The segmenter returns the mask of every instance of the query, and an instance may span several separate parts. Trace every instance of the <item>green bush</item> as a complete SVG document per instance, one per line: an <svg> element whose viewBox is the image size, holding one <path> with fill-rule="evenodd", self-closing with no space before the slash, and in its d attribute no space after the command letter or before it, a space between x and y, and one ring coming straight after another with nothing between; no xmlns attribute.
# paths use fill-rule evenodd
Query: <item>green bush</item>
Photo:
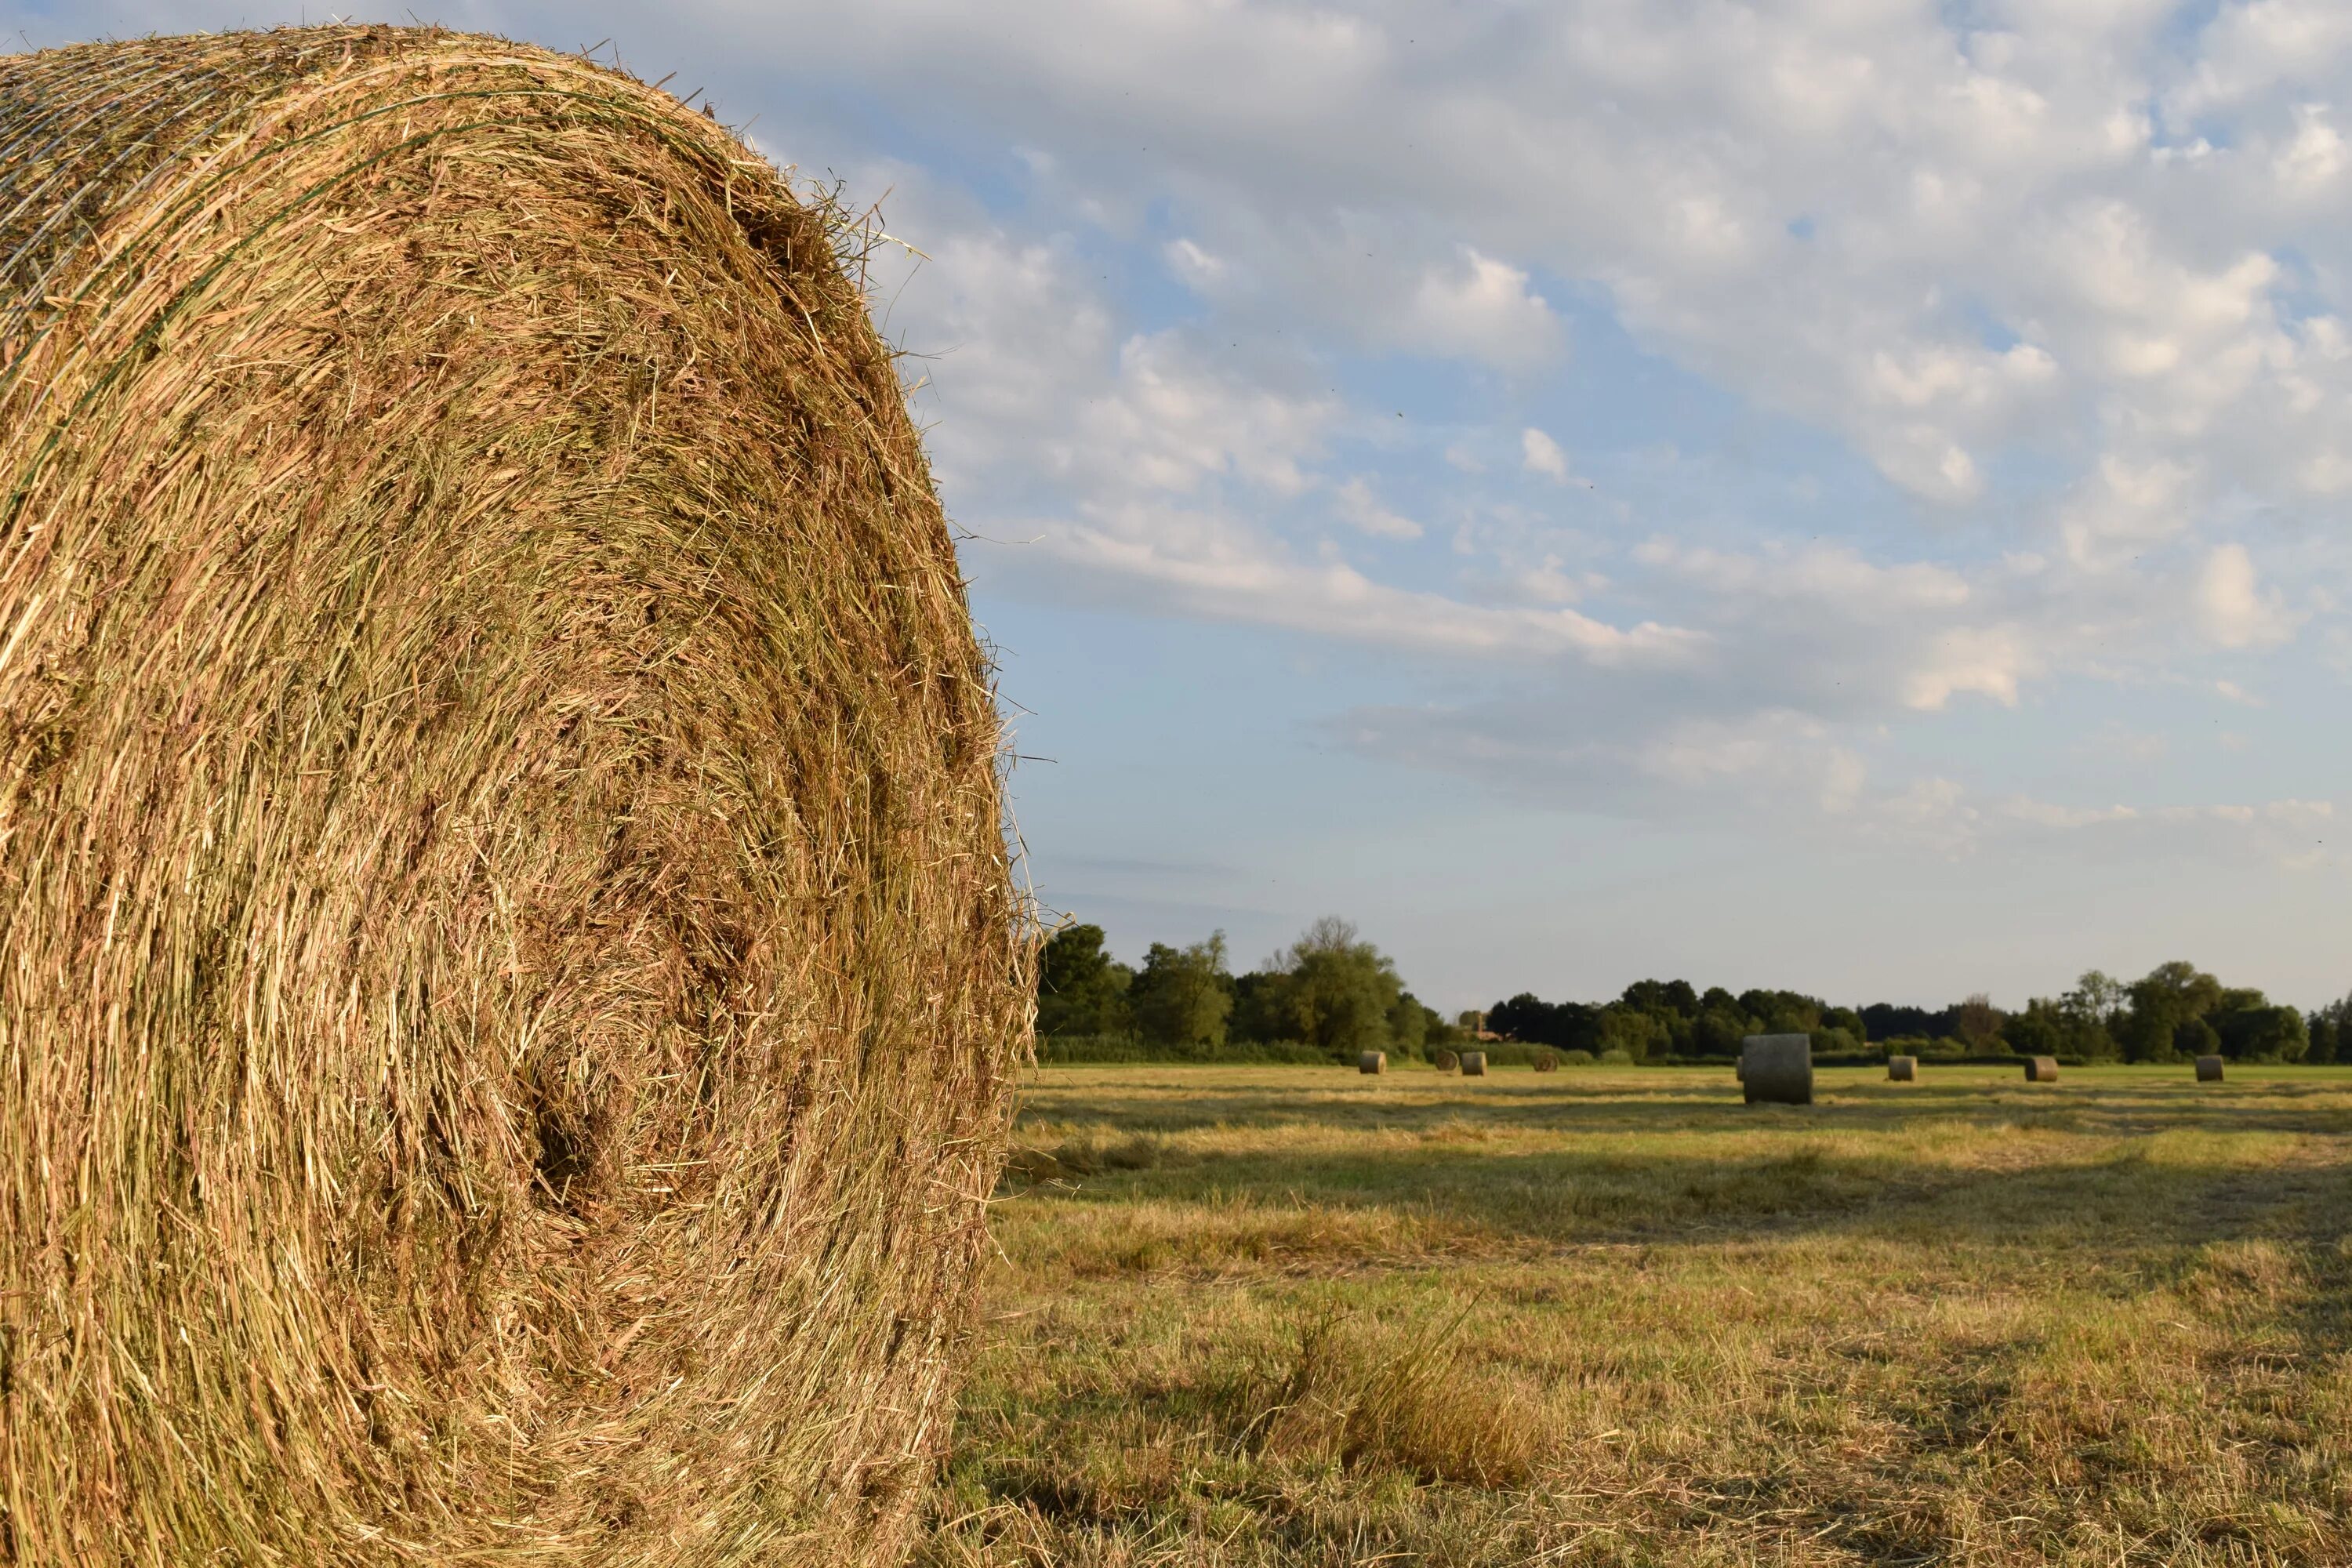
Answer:
<svg viewBox="0 0 2352 1568"><path fill-rule="evenodd" d="M1632 1065L1633 1058L1628 1051L1622 1048L1612 1048L1601 1053L1597 1059L1601 1065Z"/></svg>

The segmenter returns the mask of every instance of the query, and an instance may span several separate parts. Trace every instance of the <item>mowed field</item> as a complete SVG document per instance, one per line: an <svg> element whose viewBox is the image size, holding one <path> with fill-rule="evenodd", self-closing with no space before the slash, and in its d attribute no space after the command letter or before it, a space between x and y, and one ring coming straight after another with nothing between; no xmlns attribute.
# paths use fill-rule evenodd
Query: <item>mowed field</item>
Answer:
<svg viewBox="0 0 2352 1568"><path fill-rule="evenodd" d="M1056 1068L1034 1073L999 1203L982 1357L961 1411L925 1564L2352 1563L2352 1069L2233 1068L2226 1085L2197 1086L2188 1067L2066 1070L2058 1085L2027 1086L2014 1070L1928 1066L1917 1085L1887 1085L1880 1069L1824 1070L1813 1107L1745 1107L1728 1069L1504 1071L1479 1080L1410 1069L1374 1079L1334 1068Z"/></svg>

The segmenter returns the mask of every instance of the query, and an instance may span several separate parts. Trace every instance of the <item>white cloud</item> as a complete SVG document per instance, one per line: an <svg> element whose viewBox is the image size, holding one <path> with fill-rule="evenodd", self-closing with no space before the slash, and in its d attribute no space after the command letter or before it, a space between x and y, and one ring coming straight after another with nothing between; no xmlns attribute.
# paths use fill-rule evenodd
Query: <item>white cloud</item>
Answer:
<svg viewBox="0 0 2352 1568"><path fill-rule="evenodd" d="M1335 493L1335 512L1349 524L1374 536L1397 540L1412 540L1423 537L1423 526L1381 505L1366 479L1359 475L1340 485Z"/></svg>
<svg viewBox="0 0 2352 1568"><path fill-rule="evenodd" d="M1526 470L1544 476L1562 485L1570 479L1570 472L1565 452L1554 439L1540 429L1528 427L1522 431L1521 443L1522 463Z"/></svg>
<svg viewBox="0 0 2352 1568"><path fill-rule="evenodd" d="M2195 588L2195 605L2199 625L2207 637L2223 647L2239 648L2278 643L2292 637L2295 623L2278 593L2263 589L2254 563L2243 544L2232 543L2218 547L2207 558Z"/></svg>
<svg viewBox="0 0 2352 1568"><path fill-rule="evenodd" d="M1213 293L1226 285L1233 279L1234 268L1224 258L1213 255L1190 238L1179 238L1169 243L1164 251L1170 268L1190 287L1202 293Z"/></svg>
<svg viewBox="0 0 2352 1568"><path fill-rule="evenodd" d="M2296 132L2293 139L2276 154L2273 163L2280 183L2294 195L2306 197L2325 195L2347 168L2347 152L2344 139L2329 121L2329 107L2324 104L2298 105L2295 111Z"/></svg>
<svg viewBox="0 0 2352 1568"><path fill-rule="evenodd" d="M1544 300L1530 289L1528 272L1464 245L1452 263L1428 268L1414 289L1400 338L1408 344L1446 356L1465 358L1507 369L1528 370L1553 362L1560 353L1564 337L1559 321Z"/></svg>
<svg viewBox="0 0 2352 1568"><path fill-rule="evenodd" d="M1997 31L1928 7L1574 7L1512 14L1258 6L1105 7L1024 0L1022 26L916 0L803 18L828 58L869 61L898 101L1041 153L1017 202L958 211L919 285L941 304L903 317L911 347L942 349L929 406L951 506L996 534L1043 541L987 565L1076 596L1492 664L1492 681L1529 681L1518 705L1465 702L1452 743L1508 767L1601 769L1693 791L1741 767L1873 834L1950 844L1987 831L2117 826L2112 801L2014 806L2033 797L1890 766L1861 738L1878 725L1921 734L1991 706L1995 755L2033 755L2038 696L2084 679L2230 695L2246 666L2316 617L2328 647L2352 648L2322 586L2352 587L2339 537L2352 488L2352 274L2333 263L2352 237L2342 194L2352 34L2324 5L2231 5L2191 37L2152 3L2006 8ZM1626 711L1596 751L1518 742L1508 730L1546 700ZM1401 351L1457 362L1424 384L1468 388L1462 411L1394 399L1359 360ZM1104 281L1097 254L1127 247L1189 294L1157 318ZM1603 385L1577 378L1628 338L1651 358ZM1561 487L1538 503L1510 481L1516 471Z"/></svg>
<svg viewBox="0 0 2352 1568"><path fill-rule="evenodd" d="M1336 554L1307 561L1273 545L1246 524L1222 514L1140 504L1100 510L1081 523L1046 528L1036 549L1060 570L1087 577L1108 595L1142 595L1154 607L1217 620L1240 620L1422 653L1535 663L1564 659L1603 668L1668 668L1688 665L1704 650L1705 638L1692 631L1648 621L1623 628L1571 609L1475 605L1425 590L1403 589L1378 583Z"/></svg>

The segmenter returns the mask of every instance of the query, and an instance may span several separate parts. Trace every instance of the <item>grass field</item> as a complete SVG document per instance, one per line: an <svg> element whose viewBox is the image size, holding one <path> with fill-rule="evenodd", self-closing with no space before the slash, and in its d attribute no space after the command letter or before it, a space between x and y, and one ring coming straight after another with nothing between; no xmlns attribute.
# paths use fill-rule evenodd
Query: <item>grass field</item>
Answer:
<svg viewBox="0 0 2352 1568"><path fill-rule="evenodd" d="M1483 1079L1317 1068L1066 1068L1034 1074L999 1205L984 1357L967 1395L924 1564L2352 1563L2352 1069L2242 1068L2201 1089L2186 1067L2068 1070L2055 1086L2028 1086L2011 1071L1927 1066L1918 1085L1885 1084L1878 1069L1826 1070L1813 1107L1744 1107L1727 1069L1508 1071Z"/></svg>

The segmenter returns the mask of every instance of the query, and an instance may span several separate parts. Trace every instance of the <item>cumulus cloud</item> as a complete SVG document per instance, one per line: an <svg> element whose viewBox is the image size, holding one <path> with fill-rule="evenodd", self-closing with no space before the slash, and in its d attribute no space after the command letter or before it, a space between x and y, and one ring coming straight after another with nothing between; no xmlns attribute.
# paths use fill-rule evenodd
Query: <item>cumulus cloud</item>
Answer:
<svg viewBox="0 0 2352 1568"><path fill-rule="evenodd" d="M1140 503L1100 510L1076 524L1047 527L1036 548L1054 569L1085 580L1103 595L1213 620L1239 620L1421 653L1540 665L1560 660L1602 668L1669 668L1689 664L1702 654L1706 638L1691 630L1647 621L1622 627L1566 607L1479 606L1435 593L1382 584L1337 554L1311 557L1286 551L1232 515Z"/></svg>
<svg viewBox="0 0 2352 1568"><path fill-rule="evenodd" d="M2218 547L2208 556L2196 584L2195 606L2198 621L2206 637L2223 647L2239 648L2282 642L2293 635L2294 624L2281 595L2262 586L2253 561L2242 544L2231 543Z"/></svg>
<svg viewBox="0 0 2352 1568"><path fill-rule="evenodd" d="M1381 505L1366 479L1359 475L1340 485L1335 494L1335 510L1344 521L1367 533L1393 540L1413 540L1423 536L1423 526Z"/></svg>
<svg viewBox="0 0 2352 1568"><path fill-rule="evenodd" d="M1532 369L1558 358L1564 331L1548 303L1530 289L1529 273L1465 245L1452 263L1429 268L1414 289L1400 337L1408 343L1445 356L1466 358L1507 369Z"/></svg>
<svg viewBox="0 0 2352 1568"><path fill-rule="evenodd" d="M1782 776L1874 831L2061 831L2061 823L1937 772L1855 782L1876 729L1929 732L1957 713L2032 716L2038 694L2078 681L2161 687L2210 701L2276 684L2250 669L2309 622L2351 668L2352 559L2339 543L2352 487L2352 275L2331 263L2352 237L2343 127L2352 89L2352 21L2324 0L2252 0L2193 22L2152 5L1969 7L1417 9L1387 5L1101 7L1034 0L1003 10L877 0L727 25L751 48L767 27L785 87L808 60L858 77L928 138L1002 160L967 190L918 169L853 170L854 186L895 190L893 223L932 256L892 299L892 332L918 353L941 481L959 520L1037 546L978 559L992 584L1486 662L1514 700L1460 703L1456 751L1482 723L1503 756L1531 712L1602 700L1630 715L1602 751L1647 789ZM1641 375L1600 384L1576 380L1602 352L1644 356Z"/></svg>
<svg viewBox="0 0 2352 1568"><path fill-rule="evenodd" d="M1526 470L1564 484L1571 476L1565 452L1556 440L1540 429L1528 426L1521 434L1522 465Z"/></svg>

